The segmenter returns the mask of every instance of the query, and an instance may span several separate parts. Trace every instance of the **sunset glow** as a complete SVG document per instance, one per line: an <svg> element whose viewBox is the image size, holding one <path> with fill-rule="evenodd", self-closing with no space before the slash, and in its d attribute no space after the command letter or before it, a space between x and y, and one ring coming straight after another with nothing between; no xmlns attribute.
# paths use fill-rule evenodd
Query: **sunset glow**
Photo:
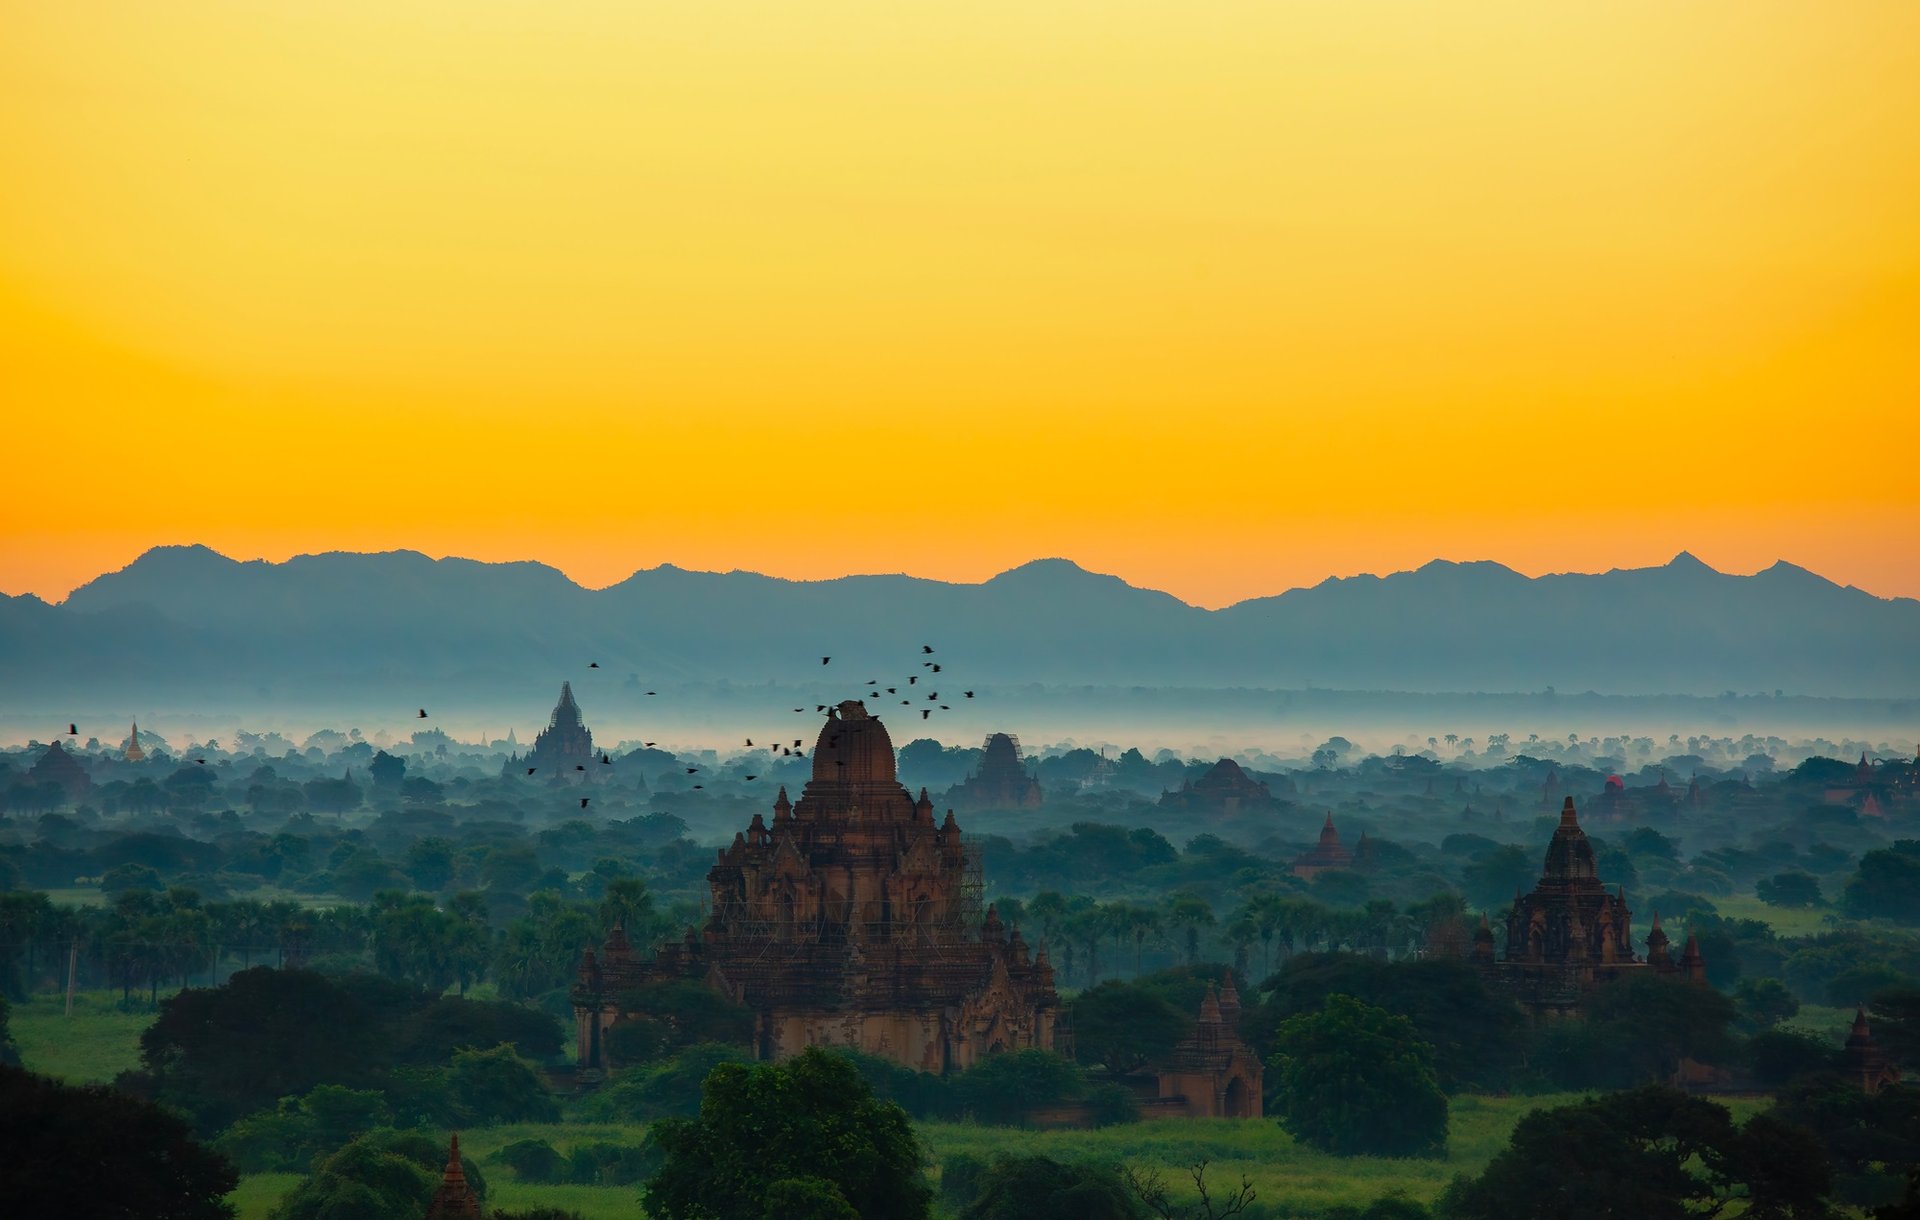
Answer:
<svg viewBox="0 0 1920 1220"><path fill-rule="evenodd" d="M0 487L0 590L54 597L162 542L202 542L234 557L391 548L551 563L592 586L662 562L812 578L879 570L974 581L1033 557L1060 555L1206 605L1438 558L1493 558L1530 573L1658 564L1682 548L1732 572L1787 559L1882 595L1920 596L1920 489L1912 459L1920 379L1920 4L1060 3L489 2L139 3L6 0L0 78L0 378L12 455Z"/></svg>

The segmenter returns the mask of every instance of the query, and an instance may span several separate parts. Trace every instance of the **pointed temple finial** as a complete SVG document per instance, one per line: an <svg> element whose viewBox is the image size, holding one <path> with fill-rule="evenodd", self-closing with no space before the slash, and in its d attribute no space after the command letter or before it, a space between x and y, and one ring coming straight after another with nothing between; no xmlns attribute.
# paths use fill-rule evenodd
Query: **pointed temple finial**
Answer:
<svg viewBox="0 0 1920 1220"><path fill-rule="evenodd" d="M1578 827L1577 813L1573 797L1569 795L1564 801L1559 824L1564 827Z"/></svg>

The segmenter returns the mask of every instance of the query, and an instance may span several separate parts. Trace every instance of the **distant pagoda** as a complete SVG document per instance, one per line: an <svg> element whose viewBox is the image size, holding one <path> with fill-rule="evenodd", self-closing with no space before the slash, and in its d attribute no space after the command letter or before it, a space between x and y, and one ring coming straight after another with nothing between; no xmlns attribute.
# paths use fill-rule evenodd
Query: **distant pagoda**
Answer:
<svg viewBox="0 0 1920 1220"><path fill-rule="evenodd" d="M516 769L535 768L537 775L553 779L564 779L592 773L591 768L598 760L590 730L585 726L580 709L574 698L569 682L563 681L558 701L551 714L547 728L540 732L526 756L511 756L505 768L510 775Z"/></svg>
<svg viewBox="0 0 1920 1220"><path fill-rule="evenodd" d="M966 810L1032 808L1041 806L1045 796L1038 780L1030 775L1022 759L1018 739L1007 733L996 731L985 740L979 769L963 782L950 789L945 798L956 808Z"/></svg>
<svg viewBox="0 0 1920 1220"><path fill-rule="evenodd" d="M1252 778L1232 758L1222 758L1197 780L1184 781L1178 791L1163 791L1159 803L1163 809L1230 815L1245 812L1276 810L1279 806L1266 783Z"/></svg>
<svg viewBox="0 0 1920 1220"><path fill-rule="evenodd" d="M131 724L130 736L123 752L124 761L136 763L145 761L146 755L139 743L137 721Z"/></svg>
<svg viewBox="0 0 1920 1220"><path fill-rule="evenodd" d="M1322 872L1350 869L1353 863L1352 855L1340 840L1330 811L1326 816L1317 844L1312 850L1296 858L1291 867L1292 874L1308 880Z"/></svg>
<svg viewBox="0 0 1920 1220"><path fill-rule="evenodd" d="M91 788L90 778L84 766L63 748L60 742L54 741L28 771L26 779L29 784L52 784L58 786L65 801L76 804Z"/></svg>

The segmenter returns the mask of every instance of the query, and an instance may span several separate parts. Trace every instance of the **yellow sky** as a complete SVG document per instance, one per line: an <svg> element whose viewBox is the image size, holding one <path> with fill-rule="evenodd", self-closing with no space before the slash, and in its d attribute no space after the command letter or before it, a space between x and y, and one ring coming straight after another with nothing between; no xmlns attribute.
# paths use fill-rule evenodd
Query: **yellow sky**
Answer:
<svg viewBox="0 0 1920 1220"><path fill-rule="evenodd" d="M887 569L974 580L1034 556L1065 555L1206 605L1441 556L1497 559L1530 572L1658 563L1683 547L1731 571L1787 558L1882 594L1920 595L1920 478L1920 3L1229 3L1225 2L441 0L0 2L0 390L9 445L0 485L0 589L54 596L160 542L202 541L234 556L402 547L492 559L541 558L594 585L659 562L815 577Z"/></svg>

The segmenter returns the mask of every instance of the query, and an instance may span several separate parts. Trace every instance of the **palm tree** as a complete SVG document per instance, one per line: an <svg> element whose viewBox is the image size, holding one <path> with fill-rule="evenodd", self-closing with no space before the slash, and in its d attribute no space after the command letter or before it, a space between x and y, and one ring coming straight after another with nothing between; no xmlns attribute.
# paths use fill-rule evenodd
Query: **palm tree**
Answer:
<svg viewBox="0 0 1920 1220"><path fill-rule="evenodd" d="M1187 965L1192 966L1197 962L1199 947L1199 930L1203 927L1215 927L1217 921L1210 905L1203 899L1191 893L1178 893L1169 898L1165 911L1166 921L1184 933Z"/></svg>

